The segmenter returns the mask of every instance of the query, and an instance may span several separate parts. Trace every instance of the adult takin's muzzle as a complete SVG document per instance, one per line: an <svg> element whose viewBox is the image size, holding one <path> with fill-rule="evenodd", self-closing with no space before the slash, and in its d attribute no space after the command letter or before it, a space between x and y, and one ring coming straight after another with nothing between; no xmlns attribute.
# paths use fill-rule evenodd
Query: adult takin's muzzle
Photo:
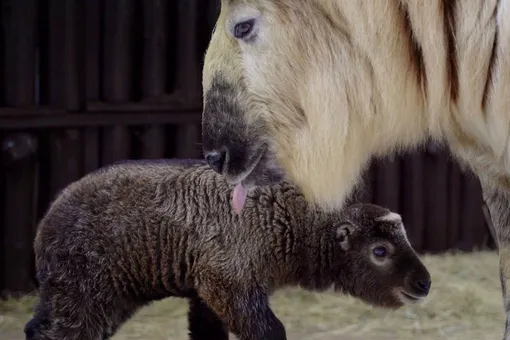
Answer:
<svg viewBox="0 0 510 340"><path fill-rule="evenodd" d="M221 174L227 158L228 153L228 149L227 148L223 148L219 150L214 149L206 153L205 154L205 158L208 165L216 172Z"/></svg>
<svg viewBox="0 0 510 340"><path fill-rule="evenodd" d="M210 87L204 95L205 99L202 120L202 132L203 154L210 168L220 174L230 183L235 185L233 196L233 206L236 212L240 213L244 205L248 189L258 186L273 184L279 182L283 179L283 172L277 164L264 135L264 125L262 121L253 117L253 112L248 120L247 110L254 110L254 106L249 104L242 86L238 90L220 77L214 77Z"/></svg>
<svg viewBox="0 0 510 340"><path fill-rule="evenodd" d="M246 161L245 156L249 147L247 143L248 138L246 125L244 121L243 113L239 106L235 89L219 77L215 77L209 89L204 95L205 98L202 119L202 129L203 133L202 140L204 157L211 168L218 173L226 175L227 179L234 181L244 170Z"/></svg>
<svg viewBox="0 0 510 340"><path fill-rule="evenodd" d="M220 76L215 76L204 95L204 108L202 118L202 133L203 153L206 161L213 170L223 175L229 183L236 184L242 183L247 186L257 186L275 183L282 179L282 175L275 162L264 134L268 130L264 128L264 123L256 114L256 105L250 102L249 98L242 84L232 85Z"/></svg>

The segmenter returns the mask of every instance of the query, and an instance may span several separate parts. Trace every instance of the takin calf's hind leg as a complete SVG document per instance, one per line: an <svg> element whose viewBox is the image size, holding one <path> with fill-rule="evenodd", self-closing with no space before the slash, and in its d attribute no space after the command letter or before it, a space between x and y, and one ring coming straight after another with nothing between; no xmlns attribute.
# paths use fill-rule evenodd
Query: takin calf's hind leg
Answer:
<svg viewBox="0 0 510 340"><path fill-rule="evenodd" d="M68 287L62 286L55 288L44 285L40 287L39 300L35 308L33 318L28 321L24 328L26 340L109 340L117 330L136 310L136 305L125 302L117 303L113 301L109 303L81 295L74 289L72 284Z"/></svg>
<svg viewBox="0 0 510 340"><path fill-rule="evenodd" d="M504 305L506 316L505 328L503 340L510 340L510 192L502 188L496 188L490 185L483 185L482 183L484 199L490 214L490 221L496 237L500 261L500 276Z"/></svg>
<svg viewBox="0 0 510 340"><path fill-rule="evenodd" d="M191 340L228 340L229 336L227 328L215 313L202 301L198 297L190 299L188 316L189 338Z"/></svg>

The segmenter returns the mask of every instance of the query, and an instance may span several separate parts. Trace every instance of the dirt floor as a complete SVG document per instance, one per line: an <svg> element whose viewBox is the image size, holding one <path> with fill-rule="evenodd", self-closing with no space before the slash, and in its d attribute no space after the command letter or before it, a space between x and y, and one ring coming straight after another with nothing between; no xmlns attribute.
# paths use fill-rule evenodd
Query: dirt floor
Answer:
<svg viewBox="0 0 510 340"><path fill-rule="evenodd" d="M309 293L298 289L288 289L280 291L272 297L271 304L276 314L285 325L290 339L331 340L412 339L421 340L444 339L454 340L477 339L501 339L504 323L504 318L499 281L497 253L487 252L466 255L458 254L422 257L430 270L433 279L431 295L424 303L392 312L371 307L352 298L338 295L331 292L320 294ZM167 339L180 340L186 339L186 301L177 299L168 299L154 304L140 311L136 316L123 326L113 340ZM0 302L0 340L24 340L22 332L23 324L30 318L30 310L35 298L29 296L23 299Z"/></svg>

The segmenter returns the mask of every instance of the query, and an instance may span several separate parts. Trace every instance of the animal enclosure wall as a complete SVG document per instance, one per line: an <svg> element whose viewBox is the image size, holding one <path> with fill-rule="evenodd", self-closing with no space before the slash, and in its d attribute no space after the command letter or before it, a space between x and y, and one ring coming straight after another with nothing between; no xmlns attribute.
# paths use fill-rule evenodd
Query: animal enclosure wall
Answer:
<svg viewBox="0 0 510 340"><path fill-rule="evenodd" d="M200 157L201 71L203 55L219 10L219 1L184 0L0 0L0 141L2 149L0 172L0 292L27 292L35 287L32 245L37 223L58 191L71 182L103 165L125 158ZM419 251L439 251L455 248L469 249L486 244L490 237L481 209L481 196L478 182L461 171L442 150L432 148L427 151L376 163L367 174L367 186L362 194L362 199L387 206L403 214L412 243Z"/></svg>

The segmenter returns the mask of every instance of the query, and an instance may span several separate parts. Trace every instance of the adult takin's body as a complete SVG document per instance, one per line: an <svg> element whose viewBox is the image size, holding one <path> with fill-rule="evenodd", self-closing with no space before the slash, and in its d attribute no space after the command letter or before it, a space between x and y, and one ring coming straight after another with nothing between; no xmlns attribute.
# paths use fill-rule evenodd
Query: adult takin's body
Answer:
<svg viewBox="0 0 510 340"><path fill-rule="evenodd" d="M481 182L485 199L494 223L500 250L501 275L507 320L504 340L510 340L510 34L510 0L355 0L221 0L221 11L205 57L203 72L204 107L203 116L203 152L211 167L225 176L229 183L237 185L235 201L242 209L242 199L251 188L277 182L283 178L297 185L308 201L326 209L338 209L359 182L362 172L372 158L414 148L429 140L444 142L456 158L474 171Z"/></svg>
<svg viewBox="0 0 510 340"><path fill-rule="evenodd" d="M134 161L110 166L90 174L71 184L59 194L40 223L35 240L36 267L40 300L36 306L34 317L25 325L26 339L49 340L107 339L141 307L152 301L168 297L184 297L190 299L189 319L190 339L228 339L228 331L234 332L240 340L286 339L284 327L269 307L268 298L277 288L286 285L299 285L307 289L321 291L330 287L378 306L394 308L423 299L429 293L430 275L408 242L400 216L376 205L352 205L341 213L319 211L307 204L302 195L289 183L262 188L249 197L241 214L235 214L231 205L232 187L220 176L200 161Z"/></svg>

